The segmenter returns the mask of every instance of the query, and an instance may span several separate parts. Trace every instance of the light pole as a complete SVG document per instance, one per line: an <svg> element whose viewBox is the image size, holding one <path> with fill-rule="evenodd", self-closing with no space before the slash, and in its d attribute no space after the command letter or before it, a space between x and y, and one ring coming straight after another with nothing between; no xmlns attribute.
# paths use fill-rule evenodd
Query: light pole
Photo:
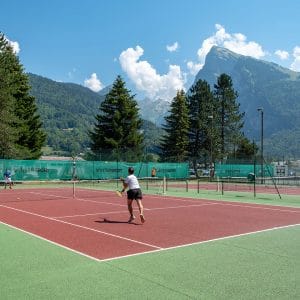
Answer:
<svg viewBox="0 0 300 300"><path fill-rule="evenodd" d="M258 113L259 111L261 115L261 184L263 184L264 180L264 171L263 167L264 163L263 148L263 134L264 128L263 124L264 120L264 112L262 107L261 107L257 109Z"/></svg>
<svg viewBox="0 0 300 300"><path fill-rule="evenodd" d="M212 143L213 137L213 115L209 115L208 118L209 119L211 120L211 124L210 137L210 177L211 177L213 165L213 141Z"/></svg>

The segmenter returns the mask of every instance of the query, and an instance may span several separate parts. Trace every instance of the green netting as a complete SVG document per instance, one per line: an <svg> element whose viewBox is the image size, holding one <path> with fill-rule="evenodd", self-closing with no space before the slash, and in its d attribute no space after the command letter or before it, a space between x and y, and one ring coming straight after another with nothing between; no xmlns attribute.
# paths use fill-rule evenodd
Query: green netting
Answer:
<svg viewBox="0 0 300 300"><path fill-rule="evenodd" d="M122 177L126 177L128 174L128 167L130 166L135 169L135 175L139 177L150 177L152 168L156 168L156 177L163 178L163 177L176 179L181 178L187 178L188 174L188 163L141 163L117 162L95 161L60 161L26 160L0 160L0 171L2 176L6 169L10 170L12 175L12 180L16 181L37 180L70 180L74 178L81 180L96 179L116 179Z"/></svg>
<svg viewBox="0 0 300 300"><path fill-rule="evenodd" d="M249 174L256 174L256 176L261 176L261 165L256 164L255 167L255 171L254 168L254 164L216 164L215 167L215 176L220 178L235 177L239 177L248 178ZM264 177L268 177L273 176L273 166L269 165L263 165L263 167Z"/></svg>
<svg viewBox="0 0 300 300"><path fill-rule="evenodd" d="M73 161L53 161L31 160L0 160L0 170L2 175L6 169L10 170L12 177L13 181L24 180L64 180L72 178L73 166Z"/></svg>

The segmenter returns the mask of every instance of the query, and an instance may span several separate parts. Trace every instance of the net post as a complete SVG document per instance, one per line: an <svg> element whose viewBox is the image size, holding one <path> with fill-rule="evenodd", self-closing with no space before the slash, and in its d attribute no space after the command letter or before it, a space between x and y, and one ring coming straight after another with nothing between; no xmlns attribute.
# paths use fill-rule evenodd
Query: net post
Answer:
<svg viewBox="0 0 300 300"><path fill-rule="evenodd" d="M188 180L186 180L186 192L188 192Z"/></svg>
<svg viewBox="0 0 300 300"><path fill-rule="evenodd" d="M275 188L280 199L282 199L282 198L276 183L274 179L272 174L271 173L267 164L266 161L264 161L268 172L270 177L271 177L271 179Z"/></svg>
<svg viewBox="0 0 300 300"><path fill-rule="evenodd" d="M73 188L73 197L74 199L76 195L75 194L75 181L73 178L73 184L72 182Z"/></svg>
<svg viewBox="0 0 300 300"><path fill-rule="evenodd" d="M255 172L256 168L256 161L254 158L254 180L253 185L254 195L254 199L256 196L256 170Z"/></svg>
<svg viewBox="0 0 300 300"><path fill-rule="evenodd" d="M200 181L198 178L197 185L197 191L199 195L200 192Z"/></svg>
<svg viewBox="0 0 300 300"><path fill-rule="evenodd" d="M163 180L163 194L167 193L166 192L166 178L164 175Z"/></svg>
<svg viewBox="0 0 300 300"><path fill-rule="evenodd" d="M255 144L254 139L252 145L253 143L253 172L254 176L253 187L254 198L256 198L256 163L255 148Z"/></svg>
<svg viewBox="0 0 300 300"><path fill-rule="evenodd" d="M222 195L224 195L224 182L225 181L221 180L221 185Z"/></svg>

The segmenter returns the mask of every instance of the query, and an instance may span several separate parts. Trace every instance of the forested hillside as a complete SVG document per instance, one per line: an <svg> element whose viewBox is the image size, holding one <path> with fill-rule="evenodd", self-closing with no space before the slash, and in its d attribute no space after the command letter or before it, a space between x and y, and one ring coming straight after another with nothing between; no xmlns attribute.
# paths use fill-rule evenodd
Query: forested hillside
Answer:
<svg viewBox="0 0 300 300"><path fill-rule="evenodd" d="M63 83L57 82L32 74L28 74L31 87L31 94L35 97L44 127L47 134L47 145L53 148L54 151L61 152L68 152L79 153L85 150L89 145L89 138L87 133L91 128L94 121L94 117L104 96L101 96L82 86L70 83Z"/></svg>
<svg viewBox="0 0 300 300"><path fill-rule="evenodd" d="M95 116L99 111L100 103L105 99L105 95L101 95L94 92L89 89L79 85L70 83L61 83L33 74L28 74L31 87L31 94L35 97L38 108L47 136L47 144L51 149L52 153L66 155L84 153L90 145L90 140L87 132L93 127L95 120ZM155 150L155 144L158 144L159 136L162 132L153 123L144 120L142 126L145 137L145 145L149 151Z"/></svg>

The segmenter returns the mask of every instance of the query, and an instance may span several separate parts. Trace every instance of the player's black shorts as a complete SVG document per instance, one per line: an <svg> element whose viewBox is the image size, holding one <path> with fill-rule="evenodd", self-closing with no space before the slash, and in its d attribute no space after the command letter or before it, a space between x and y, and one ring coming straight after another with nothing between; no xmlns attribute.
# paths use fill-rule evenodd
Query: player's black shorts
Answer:
<svg viewBox="0 0 300 300"><path fill-rule="evenodd" d="M142 192L140 188L138 189L132 189L127 191L127 197L129 200L133 200L142 199Z"/></svg>

